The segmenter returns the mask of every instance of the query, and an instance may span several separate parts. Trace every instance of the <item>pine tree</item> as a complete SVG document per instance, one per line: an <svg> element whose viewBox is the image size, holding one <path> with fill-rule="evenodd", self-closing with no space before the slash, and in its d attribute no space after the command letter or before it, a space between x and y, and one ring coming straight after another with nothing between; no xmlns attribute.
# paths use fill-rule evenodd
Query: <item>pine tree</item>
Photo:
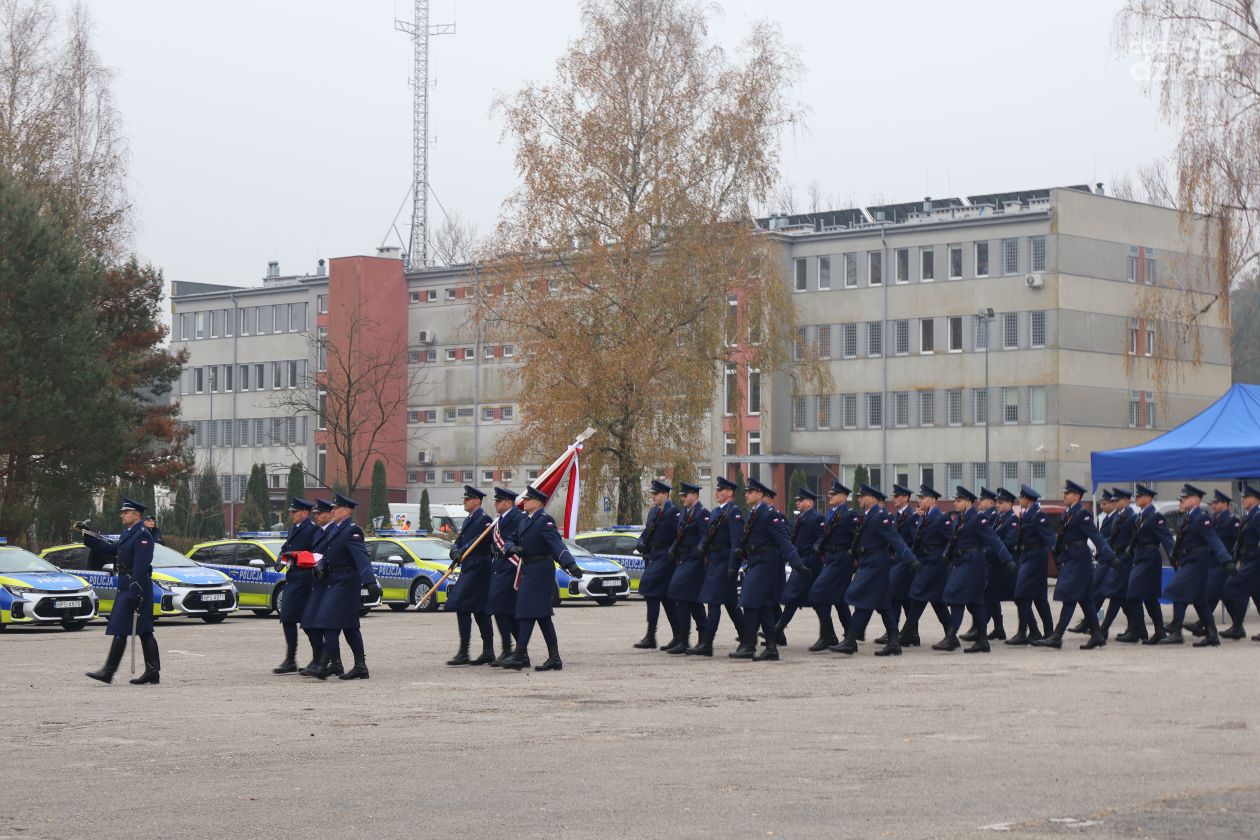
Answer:
<svg viewBox="0 0 1260 840"><path fill-rule="evenodd" d="M735 481L737 486L734 492L733 500L738 507L742 510L746 508L747 503L746 498L746 480L741 469L737 469Z"/></svg>
<svg viewBox="0 0 1260 840"><path fill-rule="evenodd" d="M286 506L289 499L299 497L303 497L305 492L305 472L300 462L295 462L290 468L287 481L286 498Z"/></svg>
<svg viewBox="0 0 1260 840"><path fill-rule="evenodd" d="M202 539L222 539L225 533L225 524L222 508L223 500L217 473L212 464L207 464L202 472L197 493L197 502L196 527L193 535Z"/></svg>
<svg viewBox="0 0 1260 840"><path fill-rule="evenodd" d="M389 521L389 508L386 469L383 461L378 459L373 466L369 512L367 527L374 532L376 520L379 518L382 523L382 527L388 527Z"/></svg>
<svg viewBox="0 0 1260 840"><path fill-rule="evenodd" d="M177 487L174 506L159 524L165 533L178 536L191 536L192 504L190 485L187 478L182 478Z"/></svg>
<svg viewBox="0 0 1260 840"><path fill-rule="evenodd" d="M428 490L424 489L421 496L418 521L415 526L419 530L432 531L433 527L431 516Z"/></svg>
<svg viewBox="0 0 1260 840"><path fill-rule="evenodd" d="M865 465L859 465L854 468L853 479L853 487L851 487L856 495L861 485L869 483L869 471Z"/></svg>
<svg viewBox="0 0 1260 840"><path fill-rule="evenodd" d="M796 499L797 491L803 488L808 488L809 481L803 469L798 466L791 474L789 478L787 496L784 504L791 504Z"/></svg>

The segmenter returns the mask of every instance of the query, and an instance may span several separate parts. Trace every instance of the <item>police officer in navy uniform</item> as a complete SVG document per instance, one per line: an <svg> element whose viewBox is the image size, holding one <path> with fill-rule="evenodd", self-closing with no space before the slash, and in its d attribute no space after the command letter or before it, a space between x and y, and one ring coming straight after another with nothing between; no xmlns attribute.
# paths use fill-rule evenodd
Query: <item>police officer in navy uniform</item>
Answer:
<svg viewBox="0 0 1260 840"><path fill-rule="evenodd" d="M518 524L513 553L522 565L519 588L516 594L515 615L519 625L517 649L503 661L502 667L517 671L530 666L528 647L536 623L542 633L548 649L548 657L535 671L561 670L563 666L558 649L558 640L553 622L552 602L556 595L555 567L557 563L573 578L581 579L582 571L563 542L555 522L544 510L549 495L532 486L525 490L524 515Z"/></svg>
<svg viewBox="0 0 1260 840"><path fill-rule="evenodd" d="M824 520L816 509L817 494L802 486L797 492L795 503L797 514L790 528L790 537L801 561L800 570L793 570L787 580L780 601L784 609L776 624L775 629L778 644L786 644L785 630L798 610L808 603L810 590L821 568L817 547L822 534Z"/></svg>
<svg viewBox="0 0 1260 840"><path fill-rule="evenodd" d="M1107 600L1107 609L1101 625L1101 631L1104 637L1109 637L1111 625L1123 610L1130 627L1136 627L1142 616L1133 617L1133 609L1127 594L1128 582L1132 572L1132 555L1130 551L1138 516L1131 507L1132 493L1125 488L1117 487L1111 490L1113 508L1105 523L1107 540L1120 561L1120 565L1098 564L1107 571L1097 585L1095 603L1096 609L1101 608L1103 601ZM1139 637L1145 638L1145 626L1143 622Z"/></svg>
<svg viewBox="0 0 1260 840"><path fill-rule="evenodd" d="M1056 538L1055 530L1039 503L1040 494L1028 485L1021 485L1019 500L1022 508L1019 518L1014 556L1019 564L1014 594L1019 620L1018 633L1004 644L1015 646L1027 645L1044 637L1034 614L1034 605L1040 617L1045 633L1049 634L1053 625L1047 596L1048 578L1048 558Z"/></svg>
<svg viewBox="0 0 1260 840"><path fill-rule="evenodd" d="M451 563L459 563L459 580L448 590L446 610L456 612L459 637L459 648L457 654L445 664L452 666L489 664L495 661L493 624L487 606L490 585L493 541L488 533L484 539L481 535L493 526L493 520L482 508L482 502L486 494L477 488L465 484L463 501L466 517L450 550ZM475 660L468 655L474 616L482 639L482 652Z"/></svg>
<svg viewBox="0 0 1260 840"><path fill-rule="evenodd" d="M921 517L910 503L912 492L902 485L893 484L891 514L898 534L907 546L913 546ZM890 566L890 594L893 610L899 623L903 613L909 613L911 604L910 588L916 575L916 569L913 563L902 562L894 558ZM883 635L874 640L876 644L886 644L890 641Z"/></svg>
<svg viewBox="0 0 1260 840"><path fill-rule="evenodd" d="M1080 647L1087 650L1105 646L1108 640L1102 635L1097 615L1093 608L1093 570L1090 543L1098 550L1099 562L1121 565L1118 557L1096 527L1093 516L1081 503L1086 488L1067 479L1064 489L1064 501L1068 506L1057 530L1055 552L1059 570L1054 596L1062 605L1058 623L1051 635L1032 643L1040 647L1061 648L1063 635L1069 626L1077 604L1084 605L1085 616L1091 638Z"/></svg>
<svg viewBox="0 0 1260 840"><path fill-rule="evenodd" d="M1250 598L1260 609L1260 491L1251 485L1244 485L1242 495L1243 514L1240 519L1239 533L1234 547L1234 559L1238 567L1236 572L1226 582L1221 594L1231 618L1231 627L1219 634L1224 638L1241 639L1247 636L1243 624ZM1252 637L1252 641L1260 641L1260 635Z"/></svg>
<svg viewBox="0 0 1260 840"><path fill-rule="evenodd" d="M1213 616L1208 606L1207 593L1208 577L1214 566L1224 566L1231 575L1236 569L1236 564L1222 543L1207 513L1200 506L1204 491L1188 483L1182 487L1181 500L1182 519L1178 528L1173 553L1175 575L1164 590L1164 598L1174 603L1172 623L1167 627L1167 636L1159 644L1182 644L1183 640L1181 631L1187 606L1193 604L1204 628L1204 638L1194 643L1196 647L1219 646L1220 642Z"/></svg>
<svg viewBox="0 0 1260 840"><path fill-rule="evenodd" d="M918 523L910 545L917 561L909 592L910 603L899 641L903 647L920 645L919 622L927 606L931 604L943 630L947 632L951 621L949 609L942 599L948 569L944 556L952 526L951 519L938 506L941 494L924 483L920 488L919 497Z"/></svg>
<svg viewBox="0 0 1260 840"><path fill-rule="evenodd" d="M321 577L312 567L312 582L300 619L300 625L307 634L317 636L320 653L309 663L297 672L302 676L314 676L313 671L322 663L323 641L324 635L323 630L315 627L313 623L319 611L319 605L329 585L329 580L326 575ZM333 522L331 500L321 499L314 500L314 506L310 517L318 530L310 550L317 560L320 558L330 533L330 528ZM339 661L332 664L329 676L341 675L345 670Z"/></svg>
<svg viewBox="0 0 1260 840"><path fill-rule="evenodd" d="M674 603L676 612L675 625L680 636L664 649L668 654L683 655L690 649L690 627L694 620L696 626L698 641L702 640L708 619L700 600L700 591L704 583L705 571L698 549L707 531L710 514L699 501L701 487L691 483L679 482L683 505L669 555L675 566L668 588L668 600Z"/></svg>
<svg viewBox="0 0 1260 840"><path fill-rule="evenodd" d="M808 601L817 614L819 623L819 638L809 649L810 652L819 652L839 643L831 614L832 608L836 610L843 630L847 630L851 620L851 613L844 599L852 577L853 567L851 552L858 516L849 504L850 488L835 480L827 493L828 508L823 521L822 531L815 549L821 563L820 570L809 591Z"/></svg>
<svg viewBox="0 0 1260 840"><path fill-rule="evenodd" d="M76 521L75 528L80 531L85 545L94 550L115 557L116 594L105 632L113 639L102 669L86 673L90 678L109 684L118 667L133 629L133 617L138 613L134 629L142 648L145 668L140 677L130 680L132 684L158 684L160 680L160 665L159 650L154 633L153 598L151 574L154 540L142 523L145 505L124 497L118 511L124 530L116 542L87 531L86 523Z"/></svg>
<svg viewBox="0 0 1260 840"><path fill-rule="evenodd" d="M517 528L524 515L520 508L515 505L517 494L509 488L494 487L495 517L491 535L493 556L486 611L492 616L499 632L501 643L501 652L498 658L489 663L490 667L501 667L513 652L513 641L518 633L515 611L516 591L514 586L517 568L508 558L519 553L515 549Z"/></svg>
<svg viewBox="0 0 1260 840"><path fill-rule="evenodd" d="M164 545L164 538L160 529L157 525L155 518L152 514L146 514L143 520L144 527L151 532L154 543L160 545Z"/></svg>
<svg viewBox="0 0 1260 840"><path fill-rule="evenodd" d="M943 640L932 646L935 651L952 651L961 646L958 637L965 609L970 611L977 631L972 645L965 649L965 653L990 652L987 628L986 584L989 571L989 560L985 549L996 555L999 563L1014 570L1015 562L999 538L993 523L994 509L980 510L975 505L977 496L961 485L956 488L955 509L960 514L954 519L946 554L949 567L943 598L951 608L951 623Z"/></svg>
<svg viewBox="0 0 1260 840"><path fill-rule="evenodd" d="M1241 529L1241 520L1231 512L1232 498L1224 494L1219 489L1214 492L1210 505L1210 517L1214 527L1226 551L1233 557L1239 533ZM1210 612L1214 613L1221 599L1225 584L1232 574L1227 572L1223 566L1215 565L1208 572L1204 597ZM1204 636L1204 628L1200 622L1185 625L1196 636ZM1227 638L1235 638L1234 633Z"/></svg>
<svg viewBox="0 0 1260 840"><path fill-rule="evenodd" d="M881 505L886 496L876 488L864 484L859 487L859 501L864 510L854 535L853 550L856 571L846 592L846 601L853 610L853 617L843 640L829 649L835 652L850 655L857 653L857 638L864 632L873 612L878 611L884 623L888 643L875 656L901 655L896 613L892 610L890 568L893 559L913 566L918 561L897 532L892 515Z"/></svg>
<svg viewBox="0 0 1260 840"><path fill-rule="evenodd" d="M704 568L704 574L698 600L707 607L706 625L696 646L686 650L687 655L713 656L713 645L724 608L727 612L742 642L742 617L738 610L737 583L727 575L732 552L742 537L744 522L742 512L733 499L737 485L724 477L717 477L715 493L716 506L709 514L704 536L697 550Z"/></svg>
<svg viewBox="0 0 1260 840"><path fill-rule="evenodd" d="M740 564L746 564L739 604L744 614L742 641L736 651L727 655L731 658L761 661L777 661L779 657L774 615L783 586L785 562L795 571L801 567L801 560L791 540L784 518L771 503L776 494L774 490L756 479L749 479L746 490L749 507L738 543L733 551L728 570L728 577L733 580L737 577ZM765 649L759 653L755 651L759 627L765 633Z"/></svg>
<svg viewBox="0 0 1260 840"><path fill-rule="evenodd" d="M1013 601L1015 585L1018 573L1018 564L1004 564L996 553L987 550L988 572L985 597L987 615L993 624L993 630L988 633L988 640L1005 640L1007 636L1004 628L1003 603ZM1013 493L1003 487L995 491L995 508L990 514L990 519L998 538L1013 558L1017 557L1015 550L1018 536L1018 516L1013 509L1017 499Z"/></svg>
<svg viewBox="0 0 1260 840"><path fill-rule="evenodd" d="M368 679L370 675L366 665L364 645L360 627L361 591L367 589L370 600L379 597L380 589L372 569L363 531L351 518L358 502L335 492L332 504L332 521L328 527L315 573L327 582L310 626L323 631L324 643L321 660L309 674L323 680L328 678L340 664L339 635L344 635L354 657L354 667L339 676L341 680Z"/></svg>
<svg viewBox="0 0 1260 840"><path fill-rule="evenodd" d="M639 592L646 602L647 616L647 633L634 647L640 649L657 648L656 629L662 606L673 631L671 642L660 649L665 649L680 640L674 603L668 599L669 583L676 565L669 559L669 550L677 533L680 511L670 502L671 486L660 480L652 480L651 488L653 507L649 512L636 550L644 558L644 570L640 579Z"/></svg>
<svg viewBox="0 0 1260 840"><path fill-rule="evenodd" d="M994 491L982 485L978 492L978 497L973 506L986 520L990 527L995 527L997 515L996 508L997 495ZM973 611L971 625L967 633L957 634L959 641L974 641L980 631L976 624L976 619ZM986 605L987 601L988 580L990 576L986 574ZM992 551L986 553L992 556ZM948 624L946 630L948 634ZM987 634L987 626L985 630Z"/></svg>
<svg viewBox="0 0 1260 840"><path fill-rule="evenodd" d="M1132 643L1141 640L1143 644L1157 644L1166 637L1160 598L1164 557L1173 553L1175 542L1164 516L1157 511L1153 503L1156 492L1148 486L1137 484L1135 488L1135 499L1139 508L1129 546L1129 552L1132 557L1132 566L1125 596L1129 602L1129 628L1115 639L1119 642ZM1154 632L1148 638L1142 613L1143 607L1151 618Z"/></svg>
<svg viewBox="0 0 1260 840"><path fill-rule="evenodd" d="M1099 508L1102 513L1097 519L1098 532L1115 548L1111 535L1115 519L1113 513L1116 509L1116 502L1110 489L1104 488L1098 495ZM1101 592L1105 580L1110 572L1119 573L1119 568L1114 569L1110 564L1095 560L1092 578L1092 589L1094 596L1091 605L1082 605L1083 613L1092 608L1096 615L1101 609L1105 599ZM1085 615L1068 630L1073 633L1088 633L1088 626Z"/></svg>
<svg viewBox="0 0 1260 840"><path fill-rule="evenodd" d="M316 539L322 532L311 517L315 504L305 498L293 497L290 506L291 525L279 552L280 562L287 565L279 618L285 638L286 654L281 664L272 671L276 674L296 673L298 669L295 659L298 639L297 632L314 580L313 567L298 567L295 552L311 552ZM311 647L313 663L318 661L322 650L322 634L306 627L305 631Z"/></svg>

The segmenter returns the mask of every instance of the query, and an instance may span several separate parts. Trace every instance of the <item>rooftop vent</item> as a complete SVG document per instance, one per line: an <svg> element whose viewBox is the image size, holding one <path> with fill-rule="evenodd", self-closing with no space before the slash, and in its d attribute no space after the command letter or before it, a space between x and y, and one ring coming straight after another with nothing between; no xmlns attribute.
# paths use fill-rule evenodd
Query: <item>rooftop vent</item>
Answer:
<svg viewBox="0 0 1260 840"><path fill-rule="evenodd" d="M377 248L377 257L387 259L401 259L401 247L397 246L381 246Z"/></svg>
<svg viewBox="0 0 1260 840"><path fill-rule="evenodd" d="M274 260L268 263L266 278L271 279L280 277L279 262Z"/></svg>

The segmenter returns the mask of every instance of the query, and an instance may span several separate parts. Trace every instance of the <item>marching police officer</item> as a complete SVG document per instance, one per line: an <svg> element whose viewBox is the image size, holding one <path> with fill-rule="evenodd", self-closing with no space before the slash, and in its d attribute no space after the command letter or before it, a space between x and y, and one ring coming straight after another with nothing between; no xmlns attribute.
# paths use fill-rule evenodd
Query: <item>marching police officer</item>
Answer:
<svg viewBox="0 0 1260 840"><path fill-rule="evenodd" d="M1167 627L1167 637L1160 640L1160 644L1183 644L1182 629L1187 606L1193 603L1204 630L1204 638L1193 644L1197 647L1219 646L1220 642L1213 616L1208 606L1206 587L1209 574L1213 565L1225 566L1231 575L1236 569L1233 559L1226 550L1213 526L1210 518L1200 506L1204 491L1188 483L1183 486L1181 493L1182 520L1178 528L1172 558L1175 574L1164 590L1164 597L1174 604L1172 623Z"/></svg>
<svg viewBox="0 0 1260 840"><path fill-rule="evenodd" d="M1216 489L1210 504L1210 519L1226 551L1233 557L1241 525L1240 519L1233 514L1230 508L1233 499ZM1219 602L1226 582L1232 576L1223 566L1215 565L1208 572L1204 597L1210 612L1214 613ZM1204 629L1200 621L1186 627L1196 636L1204 636Z"/></svg>
<svg viewBox="0 0 1260 840"><path fill-rule="evenodd" d="M859 487L859 501L864 510L854 535L853 550L856 571L846 592L846 601L853 610L853 616L843 640L829 650L851 656L857 652L857 639L864 632L873 612L879 611L885 627L887 643L875 656L901 655L896 613L892 609L890 571L893 558L912 567L918 561L897 532L892 515L881 505L886 496L876 488L864 484Z"/></svg>
<svg viewBox="0 0 1260 840"><path fill-rule="evenodd" d="M1153 503L1156 491L1138 483L1135 488L1136 501L1140 509L1129 544L1129 552L1132 557L1132 566L1126 592L1128 601L1130 626L1116 638L1117 642L1132 643L1141 640L1143 644L1157 644L1166 637L1160 598L1162 583L1162 569L1164 560L1174 549L1175 541L1162 514L1158 513ZM1147 638L1146 626L1142 614L1143 607L1151 618L1154 633Z"/></svg>
<svg viewBox="0 0 1260 840"><path fill-rule="evenodd" d="M283 594L280 607L280 620L286 644L286 655L281 664L272 671L276 674L296 673L298 669L295 659L297 648L297 630L314 582L314 567L309 565L299 566L297 552L310 553L317 537L323 532L311 517L315 503L300 497L293 497L289 508L291 525L279 552L281 562L287 564ZM322 649L322 634L306 627L305 631L311 647L313 664L319 660Z"/></svg>
<svg viewBox="0 0 1260 840"><path fill-rule="evenodd" d="M450 552L451 562L459 564L460 577L447 594L446 610L456 612L459 637L459 649L455 657L445 663L450 666L489 664L495 660L493 626L487 606L490 585L493 542L489 534L482 538L483 533L493 526L493 521L481 506L486 494L477 488L465 484L463 505L467 515ZM482 639L482 652L475 660L468 656L472 624L474 616Z"/></svg>
<svg viewBox="0 0 1260 840"><path fill-rule="evenodd" d="M1029 644L1044 638L1033 612L1035 606L1046 634L1051 633L1052 617L1047 597L1048 577L1048 558L1055 541L1055 531L1039 504L1040 494L1028 485L1021 485L1020 502L1022 509L1019 519L1015 556L1019 564L1014 594L1019 620L1017 635L1005 641L1007 645L1020 646Z"/></svg>
<svg viewBox="0 0 1260 840"><path fill-rule="evenodd" d="M116 594L105 631L113 639L103 668L85 675L102 682L110 684L125 651L127 639L133 632L132 622L135 615L134 633L139 636L145 667L140 677L130 680L131 684L158 684L160 680L159 650L154 634L153 601L151 573L154 539L141 520L146 508L143 504L123 497L119 510L120 520L125 529L116 542L86 530L86 523L76 521L75 528L81 532L84 543L90 548L115 557Z"/></svg>
<svg viewBox="0 0 1260 840"><path fill-rule="evenodd" d="M978 497L973 506L986 520L990 527L995 527L997 514L996 509L997 493L982 485L978 492ZM959 641L974 641L980 631L976 624L976 620L973 612L971 626L967 632L958 635ZM986 593L988 585L986 575ZM983 630L987 635L987 626ZM948 624L945 630L948 634Z"/></svg>
<svg viewBox="0 0 1260 840"><path fill-rule="evenodd" d="M900 633L901 646L920 646L919 621L930 602L944 631L948 632L951 620L950 611L942 599L947 573L947 564L944 556L952 526L950 517L940 510L938 504L941 494L928 485L924 484L920 486L918 523L910 545L917 561L909 592L910 604L907 610L905 623Z"/></svg>
<svg viewBox="0 0 1260 840"><path fill-rule="evenodd" d="M633 646L639 649L657 648L656 629L662 605L673 632L670 644L660 648L665 649L680 640L674 603L669 598L669 583L676 565L669 559L669 550L677 533L680 512L670 501L671 485L654 479L651 483L652 508L649 513L636 550L644 558L644 569L640 581L639 592L646 602L647 616L647 634Z"/></svg>
<svg viewBox="0 0 1260 840"><path fill-rule="evenodd" d="M1243 639L1246 635L1243 623L1250 598L1260 607L1260 490L1245 484L1242 495L1243 513L1237 539L1234 548L1234 559L1239 569L1227 581L1221 594L1232 620L1231 627L1219 634L1224 638ZM1254 641L1260 641L1260 635L1252 637Z"/></svg>
<svg viewBox="0 0 1260 840"><path fill-rule="evenodd" d="M679 629L679 638L664 649L669 654L684 655L690 647L690 627L694 620L699 642L702 638L707 624L707 617L699 598L704 579L704 567L699 552L699 546L707 531L710 514L699 501L701 487L692 483L680 482L683 506L669 556L675 565L668 588L669 600L675 604L676 616L675 626Z"/></svg>
<svg viewBox="0 0 1260 840"><path fill-rule="evenodd" d="M1104 488L1098 495L1098 504L1102 514L1096 519L1099 533L1114 549L1115 545L1111 537L1114 520L1113 513L1117 508L1111 489ZM1093 610L1096 615L1101 610L1104 598L1100 593L1104 582L1110 572L1119 573L1119 569L1113 569L1111 565L1096 560L1093 567L1092 582L1093 599L1090 604L1082 604L1083 613ZM1081 619L1068 630L1073 633L1088 633L1088 626L1084 613Z"/></svg>
<svg viewBox="0 0 1260 840"><path fill-rule="evenodd" d="M1138 518L1130 506L1132 494L1127 488L1116 487L1111 490L1113 509L1105 522L1107 539L1120 562L1118 566L1098 564L1107 571L1097 585L1095 607L1100 609L1103 599L1107 599L1107 609L1101 625L1102 636L1108 637L1113 623L1120 612L1124 610L1129 627L1135 627L1141 617L1134 618L1132 607L1127 595L1128 582L1132 572L1132 555L1130 548ZM1139 636L1144 637L1144 621Z"/></svg>
<svg viewBox="0 0 1260 840"><path fill-rule="evenodd" d="M1091 639L1080 647L1087 650L1105 646L1107 642L1101 631L1096 613L1093 609L1093 569L1091 562L1090 542L1098 550L1099 562L1121 565L1119 559L1095 526L1093 515L1080 504L1086 488L1068 479L1063 490L1065 502L1068 506L1057 530L1055 554L1060 569L1053 597L1062 603L1059 621L1052 635L1032 643L1041 647L1061 648L1063 635L1069 625L1077 604L1083 604Z"/></svg>
<svg viewBox="0 0 1260 840"><path fill-rule="evenodd" d="M784 610L775 627L777 644L786 644L785 630L798 610L807 604L810 590L821 568L821 563L817 551L817 545L822 533L823 519L816 509L817 494L802 486L797 492L795 503L797 515L790 528L790 537L801 561L800 570L793 570L786 582L780 600Z"/></svg>
<svg viewBox="0 0 1260 840"><path fill-rule="evenodd" d="M503 660L502 667L517 671L530 666L528 647L535 625L539 626L548 649L548 657L535 671L562 670L563 666L558 649L558 640L553 621L552 603L556 593L554 568L557 562L572 578L581 579L582 571L563 542L555 522L543 509L550 496L532 485L525 490L524 515L518 524L513 553L522 565L514 612L519 625L517 646L515 651Z"/></svg>
<svg viewBox="0 0 1260 840"><path fill-rule="evenodd" d="M709 514L705 534L697 550L704 568L704 575L698 598L707 608L706 625L696 646L686 650L687 655L713 656L713 644L720 622L722 610L726 610L742 643L742 617L738 611L737 583L727 575L733 549L742 537L744 525L743 514L733 500L737 485L720 475L716 479L715 500L717 504Z"/></svg>
<svg viewBox="0 0 1260 840"><path fill-rule="evenodd" d="M894 483L892 495L892 518L898 534L907 546L913 546L920 519L914 508L910 503L912 492L901 485ZM916 573L913 562L907 563L894 558L890 566L890 594L893 611L899 624L902 613L908 613L910 609L910 589ZM875 640L875 644L887 644L890 640L882 635Z"/></svg>
<svg viewBox="0 0 1260 840"><path fill-rule="evenodd" d="M496 513L491 538L493 542L493 557L490 582L488 590L486 610L493 618L499 632L501 643L501 652L498 658L489 663L490 667L501 667L513 652L513 639L518 635L518 626L515 618L516 584L517 565L508 558L519 553L516 549L516 535L518 526L524 515L515 502L517 497L515 492L508 488L494 487L494 502Z"/></svg>
<svg viewBox="0 0 1260 840"><path fill-rule="evenodd" d="M1006 639L1002 603L1013 601L1018 569L1016 564L1009 565L1000 561L999 557L991 551L985 554L989 563L986 590L986 611L993 624L993 630L987 634L990 641ZM1004 487L996 490L996 508L989 516L999 539L1013 558L1017 557L1015 550L1018 536L1018 516L1013 509L1017 497Z"/></svg>
<svg viewBox="0 0 1260 840"><path fill-rule="evenodd" d="M733 551L727 576L734 581L741 563L746 564L739 604L744 614L744 628L739 649L727 655L731 658L761 661L775 661L779 659L773 612L778 603L783 584L785 562L795 571L801 567L801 561L792 543L783 516L768 502L776 496L774 490L756 479L749 479L746 489L746 495L750 506L739 542ZM755 653L758 627L765 631L765 649L760 653Z"/></svg>
<svg viewBox="0 0 1260 840"><path fill-rule="evenodd" d="M819 652L839 643L830 610L835 609L840 619L842 630L847 630L851 620L851 613L844 599L853 573L852 548L858 517L848 502L851 490L837 480L832 483L827 495L828 508L814 553L819 557L821 565L818 575L810 587L808 602L815 610L819 623L819 639L809 648L809 652Z"/></svg>
<svg viewBox="0 0 1260 840"><path fill-rule="evenodd" d="M370 675L366 665L363 639L360 628L359 613L362 603L361 590L366 589L373 600L380 595L380 590L372 569L363 531L351 518L358 502L335 492L332 504L332 521L327 527L327 534L320 548L322 555L316 566L316 575L326 582L320 598L311 597L317 611L308 625L323 632L324 642L321 661L308 673L322 680L331 676L340 665L339 635L344 635L354 657L354 667L338 676L342 680L368 679Z"/></svg>
<svg viewBox="0 0 1260 840"><path fill-rule="evenodd" d="M985 548L994 553L1003 566L1016 567L1013 559L998 536L991 519L992 509L983 512L974 506L977 497L962 485L956 487L955 508L961 513L954 521L945 558L950 565L943 596L945 602L951 606L951 624L944 639L933 646L933 650L952 651L961 646L957 634L963 620L964 610L970 610L977 630L974 643L964 651L970 653L990 651L987 629L986 580L989 568L989 562Z"/></svg>

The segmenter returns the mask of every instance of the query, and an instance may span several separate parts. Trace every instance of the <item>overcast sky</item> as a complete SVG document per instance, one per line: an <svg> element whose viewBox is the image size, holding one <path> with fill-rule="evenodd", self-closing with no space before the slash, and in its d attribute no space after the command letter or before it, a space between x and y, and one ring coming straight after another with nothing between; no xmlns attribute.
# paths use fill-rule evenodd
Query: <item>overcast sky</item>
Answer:
<svg viewBox="0 0 1260 840"><path fill-rule="evenodd" d="M283 274L313 272L318 258L370 253L385 239L399 244L390 227L410 185L412 132L411 45L393 21L413 16L411 0L225 0L196 4L166 0L87 0L96 22L98 51L117 72L115 89L130 145L137 251L175 280L251 285L259 283L269 260L279 260ZM1173 138L1132 76L1133 58L1117 54L1110 40L1118 0L903 2L898 3L724 0L710 34L733 49L756 18L776 20L806 69L795 98L809 109L808 127L783 138L783 175L801 193L816 179L826 194L861 204L1102 181L1168 152ZM551 78L555 60L578 29L577 3L570 0L433 0L430 23L456 22L457 33L431 40L431 182L442 204L474 222L482 235L491 232L502 201L516 183L511 150L489 108L495 95ZM406 236L410 204L396 220ZM431 226L441 222L441 210L430 202Z"/></svg>

